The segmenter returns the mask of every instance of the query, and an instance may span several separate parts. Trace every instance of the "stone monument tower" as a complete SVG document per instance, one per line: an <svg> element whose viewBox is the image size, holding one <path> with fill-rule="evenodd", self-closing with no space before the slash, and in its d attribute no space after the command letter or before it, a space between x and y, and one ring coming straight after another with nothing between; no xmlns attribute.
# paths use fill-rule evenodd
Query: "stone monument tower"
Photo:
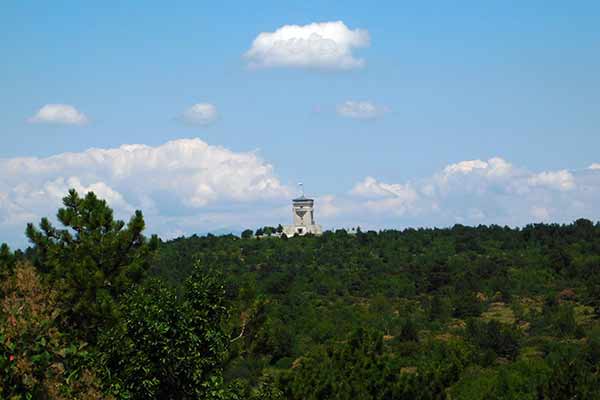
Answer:
<svg viewBox="0 0 600 400"><path fill-rule="evenodd" d="M305 197L303 189L301 196L292 200L293 221L293 225L288 225L284 227L284 234L288 236L312 234L318 235L322 234L321 226L316 224L314 218L314 200L310 198ZM299 185L303 188L302 184Z"/></svg>

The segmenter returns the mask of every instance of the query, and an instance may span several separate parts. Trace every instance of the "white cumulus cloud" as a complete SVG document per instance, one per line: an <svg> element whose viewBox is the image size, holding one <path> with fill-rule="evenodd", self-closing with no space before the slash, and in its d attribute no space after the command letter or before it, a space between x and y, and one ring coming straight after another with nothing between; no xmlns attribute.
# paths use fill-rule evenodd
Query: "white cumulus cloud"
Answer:
<svg viewBox="0 0 600 400"><path fill-rule="evenodd" d="M333 217L341 213L342 209L339 204L336 206L336 200L335 196L331 195L326 195L316 199L316 202L319 216L328 217Z"/></svg>
<svg viewBox="0 0 600 400"><path fill-rule="evenodd" d="M454 175L480 174L489 177L496 177L498 178L508 176L515 172L513 166L505 160L499 157L495 157L488 160L489 161L473 160L462 161L454 164L450 164L443 169L443 173L440 175L444 180Z"/></svg>
<svg viewBox="0 0 600 400"><path fill-rule="evenodd" d="M534 222L546 222L550 220L551 214L549 210L545 207L536 206L532 206L531 211L531 215L535 221L531 221Z"/></svg>
<svg viewBox="0 0 600 400"><path fill-rule="evenodd" d="M388 184L377 181L374 177L367 177L365 180L355 185L351 192L352 194L367 197L384 197L391 196L404 199L411 202L416 200L418 196L416 191L411 184Z"/></svg>
<svg viewBox="0 0 600 400"><path fill-rule="evenodd" d="M211 124L217 120L218 116L218 111L216 106L212 104L208 103L199 103L195 104L184 111L181 115L182 121L188 124L193 125L200 125L205 126Z"/></svg>
<svg viewBox="0 0 600 400"><path fill-rule="evenodd" d="M38 221L42 216L54 216L69 188L74 188L83 193L91 191L108 200L119 218L128 217L136 208L144 211L150 232L157 233L165 238L199 232L232 230L291 222L289 202L295 193L275 175L273 167L254 152L237 152L196 139L182 139L155 146L137 144L105 149L91 149L81 152L60 154L45 158L25 157L0 159L0 240L19 245L25 244L22 233L26 222ZM359 226L366 229L471 224L523 225L533 222L569 222L579 218L600 219L600 169L533 171L514 165L499 156L485 160L467 160L450 164L427 177L415 178L405 182L386 182L370 175L358 182L346 193L332 193L317 195L315 204L316 220L327 228Z"/></svg>
<svg viewBox="0 0 600 400"><path fill-rule="evenodd" d="M374 119L381 116L390 110L386 107L377 105L371 102L367 101L347 101L338 105L336 108L338 115L345 117L357 119Z"/></svg>
<svg viewBox="0 0 600 400"><path fill-rule="evenodd" d="M129 145L106 149L92 149L77 153L66 153L44 158L22 157L0 160L0 237L12 235L11 239L20 238L26 222L36 221L43 216L54 216L69 188L74 188L83 193L93 191L109 202L119 216L126 217L136 209L142 209L147 216L150 230L157 233L181 231L189 233L229 226L241 227L258 225L273 217L273 204L283 204L293 193L275 175L272 167L253 152L234 152L223 147L210 145L198 139L180 139L159 146Z"/></svg>
<svg viewBox="0 0 600 400"><path fill-rule="evenodd" d="M355 185L351 192L352 195L366 198L370 198L364 204L365 209L378 213L391 213L397 215L402 215L408 212L416 211L417 203L419 199L419 195L414 187L410 183L404 184L389 184L377 181L374 177L367 177L361 182Z"/></svg>
<svg viewBox="0 0 600 400"><path fill-rule="evenodd" d="M600 170L600 163L595 163L591 164L588 168L588 169L595 170Z"/></svg>
<svg viewBox="0 0 600 400"><path fill-rule="evenodd" d="M519 225L540 221L568 222L581 217L593 219L600 219L600 169L590 169L582 171L563 170L534 172L518 167L499 157L486 160L468 160L451 164L429 177L406 183L392 183L382 182L373 177L367 177L356 184L345 201L348 213L337 215L337 219L361 217L373 226L384 227L400 224L404 226L430 226L451 225L455 223L473 224L488 223Z"/></svg>
<svg viewBox="0 0 600 400"><path fill-rule="evenodd" d="M529 183L534 186L546 186L546 187L564 191L571 190L576 186L574 177L572 173L566 170L562 170L558 171L543 172L534 175L529 179Z"/></svg>
<svg viewBox="0 0 600 400"><path fill-rule="evenodd" d="M38 110L36 114L28 119L28 123L41 124L52 124L75 125L83 125L89 122L87 116L75 108L74 106L66 104L46 104Z"/></svg>
<svg viewBox="0 0 600 400"><path fill-rule="evenodd" d="M250 66L259 68L278 67L312 68L345 70L363 67L365 63L364 59L356 58L353 54L353 50L359 48L370 46L370 36L368 30L358 29L351 30L342 21L314 23L306 25L285 25L272 32L262 32L254 40L251 47L245 54Z"/></svg>

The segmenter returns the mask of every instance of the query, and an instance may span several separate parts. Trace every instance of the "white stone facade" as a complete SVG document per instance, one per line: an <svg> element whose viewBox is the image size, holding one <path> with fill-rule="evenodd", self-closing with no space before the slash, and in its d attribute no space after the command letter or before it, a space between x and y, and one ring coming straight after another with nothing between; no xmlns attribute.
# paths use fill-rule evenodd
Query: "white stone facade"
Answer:
<svg viewBox="0 0 600 400"><path fill-rule="evenodd" d="M302 196L293 200L292 210L293 212L293 225L288 225L284 226L283 233L289 237L296 235L303 236L307 234L322 235L322 230L321 226L316 224L314 218L314 200L303 196Z"/></svg>

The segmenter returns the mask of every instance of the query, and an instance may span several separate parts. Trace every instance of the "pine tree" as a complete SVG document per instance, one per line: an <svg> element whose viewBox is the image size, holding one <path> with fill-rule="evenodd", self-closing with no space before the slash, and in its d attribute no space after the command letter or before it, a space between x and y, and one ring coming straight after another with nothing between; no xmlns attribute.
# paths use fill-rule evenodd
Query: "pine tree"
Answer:
<svg viewBox="0 0 600 400"><path fill-rule="evenodd" d="M97 328L113 320L116 312L116 300L135 283L140 281L149 265L150 257L159 244L156 235L148 241L142 234L145 224L141 211L136 211L128 223L114 219L112 209L91 191L82 199L73 188L63 200L64 208L59 209L57 217L64 229L56 229L46 217L42 219L38 229L31 223L27 225L26 235L33 244L36 257L36 265L41 271L46 272L60 294L61 300L68 311L67 322L88 340L95 341Z"/></svg>

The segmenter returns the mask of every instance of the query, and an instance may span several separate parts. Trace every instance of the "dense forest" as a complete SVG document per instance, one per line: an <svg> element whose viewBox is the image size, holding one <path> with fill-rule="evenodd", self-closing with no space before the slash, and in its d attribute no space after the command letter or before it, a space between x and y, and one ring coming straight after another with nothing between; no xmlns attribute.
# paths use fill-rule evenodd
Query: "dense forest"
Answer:
<svg viewBox="0 0 600 400"><path fill-rule="evenodd" d="M57 216L63 227L56 228L46 219L25 229L32 247L15 253L3 244L0 249L0 398L101 399L600 399L600 224L581 219L567 225L537 224L519 228L490 226L372 231L350 234L343 230L325 232L322 236L268 238L277 228L266 227L237 236L194 236L167 241L142 235L146 224L140 211L127 223L115 220L108 204L91 193L83 197L71 190Z"/></svg>

